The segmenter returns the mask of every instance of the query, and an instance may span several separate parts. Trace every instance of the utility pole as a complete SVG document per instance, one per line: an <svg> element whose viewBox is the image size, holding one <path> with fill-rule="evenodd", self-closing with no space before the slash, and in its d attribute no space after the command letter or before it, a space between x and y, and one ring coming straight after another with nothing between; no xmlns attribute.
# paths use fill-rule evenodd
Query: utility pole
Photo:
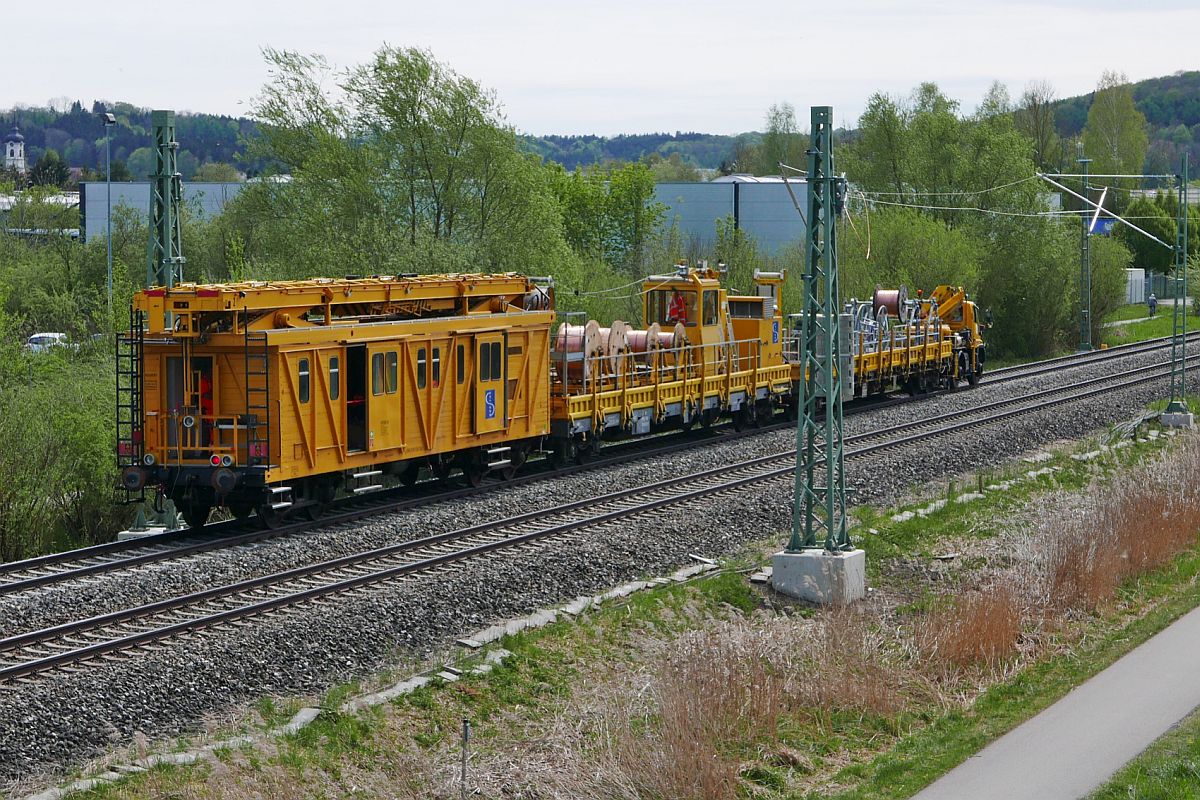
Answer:
<svg viewBox="0 0 1200 800"><path fill-rule="evenodd" d="M848 361L842 358L848 343L843 339L836 239L836 219L845 199L846 180L836 173L833 155L833 114L831 106L811 108L811 145L807 152L807 202L803 299L798 348L801 366L797 402L798 417L793 519L790 541L784 551L773 556L773 586L779 591L814 602L841 604L856 600L865 595L865 553L851 547L846 528L846 495L844 475L843 414L843 385L851 378Z"/></svg>
<svg viewBox="0 0 1200 800"><path fill-rule="evenodd" d="M178 144L175 140L175 114L169 110L154 110L152 114L152 125L155 144L155 170L152 176L152 193L150 215L150 237L147 270L147 287L160 286L171 288L182 281L184 260L181 251L181 225L179 213L182 202L181 176L177 168Z"/></svg>
<svg viewBox="0 0 1200 800"><path fill-rule="evenodd" d="M1186 152L1182 158L1180 178L1174 277L1177 286L1181 286L1181 297L1176 297L1173 308L1171 391L1168 405L1163 418L1164 424L1191 428L1192 420L1186 398L1186 387L1187 275L1188 257L1187 250L1189 158Z"/></svg>
<svg viewBox="0 0 1200 800"><path fill-rule="evenodd" d="M1091 303L1092 297L1090 259L1090 216L1085 205L1081 218L1082 227L1081 250L1080 297L1081 306L1080 315L1080 337L1079 352L1090 352L1093 348L1091 338ZM1083 194L1085 198L1089 198L1089 166L1092 160L1083 156L1083 146L1081 141L1078 148L1079 156L1077 162L1082 166Z"/></svg>

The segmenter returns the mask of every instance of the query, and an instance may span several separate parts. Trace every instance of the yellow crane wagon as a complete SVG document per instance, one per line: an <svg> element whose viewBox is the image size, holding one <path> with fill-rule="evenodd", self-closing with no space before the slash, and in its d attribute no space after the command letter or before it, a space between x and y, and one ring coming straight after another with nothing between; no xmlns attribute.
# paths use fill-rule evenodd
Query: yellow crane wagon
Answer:
<svg viewBox="0 0 1200 800"><path fill-rule="evenodd" d="M552 287L516 274L407 276L178 286L143 290L134 296L131 332L121 339L118 448L124 490L139 495L148 484L175 502L190 526L203 526L213 506L227 507L237 518L256 512L269 525L296 508L316 515L339 489L359 493L381 487L385 471L413 481L423 465L443 475L458 467L475 484L490 470L513 471L550 427L546 368L553 317Z"/></svg>

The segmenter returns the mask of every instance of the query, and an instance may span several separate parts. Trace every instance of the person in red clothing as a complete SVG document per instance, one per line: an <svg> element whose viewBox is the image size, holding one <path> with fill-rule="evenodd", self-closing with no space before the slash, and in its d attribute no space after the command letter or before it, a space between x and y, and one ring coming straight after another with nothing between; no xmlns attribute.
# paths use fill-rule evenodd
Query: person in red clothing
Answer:
<svg viewBox="0 0 1200 800"><path fill-rule="evenodd" d="M686 323L687 317L686 304L682 294L676 288L668 306L667 319L667 323Z"/></svg>

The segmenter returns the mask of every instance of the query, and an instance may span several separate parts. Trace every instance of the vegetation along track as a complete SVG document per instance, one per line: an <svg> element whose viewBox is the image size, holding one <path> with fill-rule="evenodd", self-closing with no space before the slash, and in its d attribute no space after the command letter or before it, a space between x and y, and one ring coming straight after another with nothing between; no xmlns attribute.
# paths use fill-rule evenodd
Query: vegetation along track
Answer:
<svg viewBox="0 0 1200 800"><path fill-rule="evenodd" d="M413 580L454 564L506 549L535 546L541 541L581 535L584 529L692 500L791 475L795 467L793 450L575 501L552 510L540 510L206 590L0 639L0 681L31 680L38 674L57 669L78 670L97 659L112 659L114 653L133 654L165 639L281 611L322 598L362 589L386 581ZM1169 364L1155 364L930 418L847 437L846 459L856 459L895 447L1128 388L1169 374Z"/></svg>
<svg viewBox="0 0 1200 800"><path fill-rule="evenodd" d="M791 423L779 422L736 433L727 427L685 436L657 437L610 446L590 463L551 470L544 467L508 481L487 483L480 487L447 488L438 481L426 481L414 486L340 500L327 516L315 521L296 522L263 531L255 520L212 523L199 532L184 529L122 542L112 542L0 565L0 597L41 587L286 536L302 535L316 527L348 523L379 514L402 511L436 503L454 501L486 492L639 459L657 457L716 442L728 443L734 440L788 427ZM1169 348L1171 336L1087 353L1078 353L1000 369L984 375L983 385L990 385ZM870 401L846 408L848 413L867 412L890 403L906 402L906 397ZM1191 342L1200 336L1199 331L1188 334Z"/></svg>

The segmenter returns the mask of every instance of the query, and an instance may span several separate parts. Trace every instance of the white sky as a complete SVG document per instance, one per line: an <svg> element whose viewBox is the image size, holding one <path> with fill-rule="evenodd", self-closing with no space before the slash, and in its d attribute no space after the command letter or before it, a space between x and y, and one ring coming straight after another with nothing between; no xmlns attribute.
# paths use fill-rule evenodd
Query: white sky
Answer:
<svg viewBox="0 0 1200 800"><path fill-rule="evenodd" d="M0 107L45 104L52 98L124 100L141 106L245 115L267 76L260 50L263 46L321 53L340 66L365 62L382 43L429 48L440 61L496 90L512 124L529 133L606 134L684 130L726 134L761 128L768 105L789 100L806 128L809 105L834 105L837 124L853 125L872 91L906 94L921 81L934 80L967 110L973 109L993 79L1004 81L1015 99L1030 79L1048 79L1062 98L1091 90L1103 69L1116 69L1136 80L1197 68L1189 42L1200 25L1200 3L1195 0L1115 0L1018 2L958 0L856 1L764 0L575 0L328 1L204 0L187 4L108 0L68 0L49 8L28 0L12 0L3 8L6 74L0 82Z"/></svg>

